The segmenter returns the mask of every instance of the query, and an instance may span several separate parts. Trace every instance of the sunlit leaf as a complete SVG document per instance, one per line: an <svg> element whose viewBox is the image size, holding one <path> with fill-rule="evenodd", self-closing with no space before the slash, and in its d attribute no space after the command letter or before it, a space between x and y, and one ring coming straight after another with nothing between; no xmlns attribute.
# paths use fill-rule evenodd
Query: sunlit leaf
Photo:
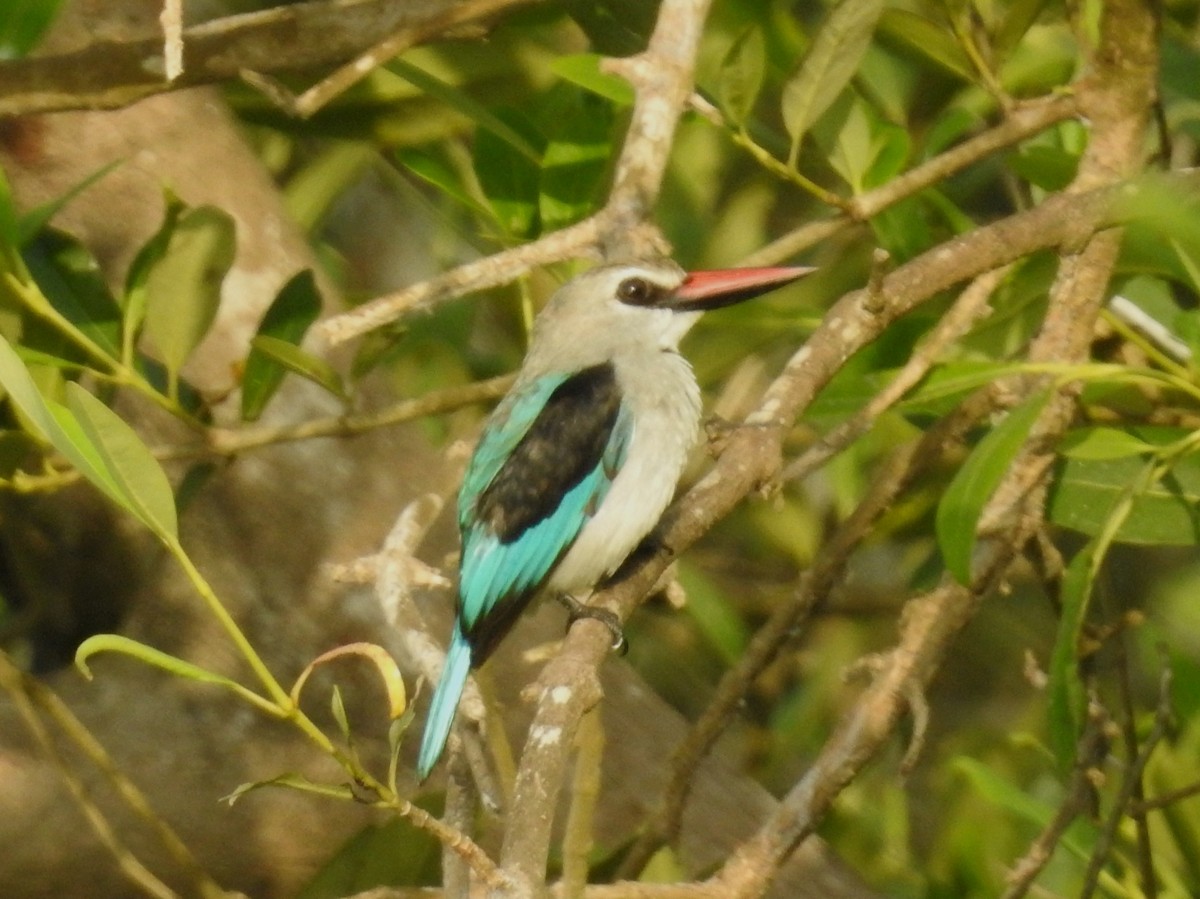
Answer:
<svg viewBox="0 0 1200 899"><path fill-rule="evenodd" d="M782 96L782 110L785 127L791 139L790 165L795 164L802 138L809 128L829 107L854 76L867 49L884 6L883 0L841 0L821 26L796 74L785 84Z"/></svg>
<svg viewBox="0 0 1200 899"><path fill-rule="evenodd" d="M240 684L226 677L127 637L114 634L98 634L85 639L76 650L74 664L87 679L91 680L93 676L89 663L93 656L111 653L133 658L141 662L187 680L238 690L244 689Z"/></svg>
<svg viewBox="0 0 1200 899"><path fill-rule="evenodd" d="M324 360L310 354L288 341L267 335L259 335L252 339L252 349L286 369L311 381L341 399L347 399L347 393L340 375Z"/></svg>
<svg viewBox="0 0 1200 899"><path fill-rule="evenodd" d="M306 666L292 687L291 696L293 703L299 704L301 695L307 681L316 668L335 660L348 657L357 657L365 660L374 666L379 675L388 698L388 716L394 720L403 714L407 705L406 689L399 669L395 661L389 653L379 645L361 642L356 642L337 647L321 654Z"/></svg>
<svg viewBox="0 0 1200 899"><path fill-rule="evenodd" d="M962 584L970 584L972 560L976 543L976 529L982 512L1022 447L1034 423L1051 395L1042 390L1008 413L1004 420L986 435L974 449L949 484L938 505L936 520L937 539L948 571Z"/></svg>
<svg viewBox="0 0 1200 899"><path fill-rule="evenodd" d="M550 69L560 77L588 91L611 101L622 108L633 104L635 97L632 86L622 78L616 75L601 71L600 65L604 57L593 53L587 53L557 57L551 64Z"/></svg>
<svg viewBox="0 0 1200 899"><path fill-rule="evenodd" d="M316 321L321 309L321 299L311 270L304 270L291 278L278 294L265 314L258 328L257 335L271 337L297 347L310 326ZM281 384L288 369L279 362L253 345L246 361L242 382L241 414L243 419L249 421L257 420L268 402Z"/></svg>
<svg viewBox="0 0 1200 899"><path fill-rule="evenodd" d="M123 505L130 510L160 538L173 540L177 535L177 520L173 494L168 480L160 465L131 427L103 403L73 381L67 385L69 407L92 443L97 449L110 478L118 487L124 500Z"/></svg>
<svg viewBox="0 0 1200 899"><path fill-rule="evenodd" d="M235 223L228 214L213 206L202 206L186 210L180 215L162 256L153 263L145 281L146 305L145 328L167 369L170 383L175 384L185 362L206 334L215 318L220 300L222 282L234 260L236 248Z"/></svg>

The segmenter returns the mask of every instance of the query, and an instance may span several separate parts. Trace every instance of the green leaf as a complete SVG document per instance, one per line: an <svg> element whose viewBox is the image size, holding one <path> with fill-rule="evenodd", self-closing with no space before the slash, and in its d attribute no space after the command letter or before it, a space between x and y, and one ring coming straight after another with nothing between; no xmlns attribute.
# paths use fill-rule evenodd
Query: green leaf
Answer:
<svg viewBox="0 0 1200 899"><path fill-rule="evenodd" d="M459 173L442 158L416 149L402 149L395 154L395 159L398 164L415 176L436 188L443 194L481 215L487 216L491 211L464 187Z"/></svg>
<svg viewBox="0 0 1200 899"><path fill-rule="evenodd" d="M841 0L823 23L798 71L783 87L782 112L786 130L791 138L789 165L794 167L802 138L809 128L829 107L853 77L870 44L871 38L884 6L883 0Z"/></svg>
<svg viewBox="0 0 1200 899"><path fill-rule="evenodd" d="M1191 546L1200 544L1200 456L1193 454L1178 460L1164 477L1144 491L1133 496L1130 511L1114 536L1117 543L1169 546ZM1131 483L1141 476L1147 463L1143 458L1128 455L1120 458L1067 458L1059 469L1049 497L1048 514L1053 523L1093 536L1097 535Z"/></svg>
<svg viewBox="0 0 1200 899"><path fill-rule="evenodd" d="M327 784L314 781L303 775L292 773L285 773L271 779L241 784L222 799L232 805L249 793L265 787L283 787L293 789L326 797L353 801L355 797L353 790L348 786L341 784Z"/></svg>
<svg viewBox="0 0 1200 899"><path fill-rule="evenodd" d="M127 364L132 363L134 347L143 327L147 305L147 282L151 273L167 251L172 234L185 207L179 199L168 192L165 198L166 205L163 222L158 231L137 251L127 274L121 304L124 315L122 321L122 359Z"/></svg>
<svg viewBox="0 0 1200 899"><path fill-rule="evenodd" d="M984 507L995 491L1023 445L1034 423L1049 399L1049 391L1043 391L1034 395L1012 410L1003 421L987 434L975 448L952 480L939 502L936 517L937 540L949 572L962 584L970 584L971 566L976 540L976 528Z"/></svg>
<svg viewBox="0 0 1200 899"><path fill-rule="evenodd" d="M42 441L50 444L70 462L83 476L121 506L124 502L119 490L108 474L96 449L67 410L44 399L35 385L29 372L8 341L0 336L0 384L8 394L8 398L21 414L28 429Z"/></svg>
<svg viewBox="0 0 1200 899"><path fill-rule="evenodd" d="M40 232L25 245L22 256L30 274L50 305L94 344L115 360L120 361L121 310L113 297L94 257L74 238L53 230L45 230ZM95 365L100 364L67 341L56 330L53 350L71 360ZM25 343L32 346L37 342L30 332Z"/></svg>
<svg viewBox="0 0 1200 899"><path fill-rule="evenodd" d="M717 93L721 106L729 120L736 125L743 125L751 114L763 85L766 68L766 47L762 29L756 25L747 29L733 42L722 61L718 75Z"/></svg>
<svg viewBox="0 0 1200 899"><path fill-rule="evenodd" d="M442 101L472 121L479 127L489 132L535 163L540 156L539 149L502 119L455 87L448 84L422 69L402 59L397 58L388 63L387 68L423 92Z"/></svg>
<svg viewBox="0 0 1200 899"><path fill-rule="evenodd" d="M72 381L67 386L69 408L96 450L109 477L119 490L123 505L137 516L151 531L168 543L178 536L176 509L170 484L162 468L132 428L103 403Z"/></svg>
<svg viewBox="0 0 1200 899"><path fill-rule="evenodd" d="M969 82L974 82L976 77L975 70L958 41L951 31L916 13L904 9L890 8L884 12L879 21L879 34L881 39L903 51L920 56L938 65L947 72Z"/></svg>
<svg viewBox="0 0 1200 899"><path fill-rule="evenodd" d="M1061 148L1042 144L1035 144L1024 147L1016 153L1008 155L1007 162L1012 171L1035 186L1048 191L1058 191L1065 187L1074 179L1079 164L1079 155Z"/></svg>
<svg viewBox="0 0 1200 899"><path fill-rule="evenodd" d="M635 96L632 86L619 76L601 71L600 65L604 57L594 53L586 53L559 57L550 64L551 70L561 78L610 101L620 107L627 107L633 104Z"/></svg>
<svg viewBox="0 0 1200 899"><path fill-rule="evenodd" d="M524 239L534 236L536 229L539 195L540 165L487 131L481 131L476 134L472 157L473 167L480 185L504 234L514 238ZM510 123L513 128L526 134L531 142L542 148L545 142L533 124L517 110L500 110L496 113Z"/></svg>
<svg viewBox="0 0 1200 899"><path fill-rule="evenodd" d="M257 336L271 337L297 347L308 329L317 319L321 310L321 299L311 270L304 270L291 278L275 298L259 325ZM268 402L277 390L289 369L257 348L252 347L246 361L242 382L241 413L245 421L257 420Z"/></svg>
<svg viewBox="0 0 1200 899"><path fill-rule="evenodd" d="M1007 13L993 41L993 48L998 58L1004 58L1023 38L1047 4L1047 0L1014 0L1008 6Z"/></svg>
<svg viewBox="0 0 1200 899"><path fill-rule="evenodd" d="M1096 570L1103 551L1097 542L1092 542L1074 557L1063 576L1061 588L1061 615L1048 673L1047 708L1049 738L1060 772L1069 772L1073 767L1078 743L1084 728L1087 702L1085 689L1079 673L1079 645L1090 599Z"/></svg>
<svg viewBox="0 0 1200 899"><path fill-rule="evenodd" d="M87 638L76 650L74 663L86 679L91 680L93 676L88 663L93 656L104 653L114 653L132 658L156 668L191 681L220 686L237 691L246 689L231 679L124 636L112 634L99 634Z"/></svg>
<svg viewBox="0 0 1200 899"><path fill-rule="evenodd" d="M679 570L679 578L687 596L686 610L694 620L705 637L726 663L733 664L741 657L749 640L749 636L744 623L729 601L711 580L693 566L682 564Z"/></svg>
<svg viewBox="0 0 1200 899"><path fill-rule="evenodd" d="M19 216L4 169L0 166L0 250L7 254L15 254L15 249L21 245L21 228L19 222ZM11 270L11 264L6 264L0 270Z"/></svg>
<svg viewBox="0 0 1200 899"><path fill-rule="evenodd" d="M146 330L167 369L169 383L174 394L181 368L208 331L216 315L220 299L222 281L233 263L236 250L235 223L228 214L212 206L201 206L182 212L171 233L163 255L152 264L145 281L146 302Z"/></svg>
<svg viewBox="0 0 1200 899"><path fill-rule="evenodd" d="M613 148L613 110L609 103L588 94L581 94L564 112L557 130L550 138L543 156L539 200L539 210L543 233L553 231L578 221L592 212L598 204Z"/></svg>
<svg viewBox="0 0 1200 899"><path fill-rule="evenodd" d="M1155 450L1155 445L1144 440L1127 431L1102 426L1075 429L1064 436L1059 446L1059 453L1066 457L1077 459L1106 460L1144 454Z"/></svg>
<svg viewBox="0 0 1200 899"><path fill-rule="evenodd" d="M0 7L0 59L22 58L32 50L52 23L61 4L61 0L6 0Z"/></svg>
<svg viewBox="0 0 1200 899"><path fill-rule="evenodd" d="M284 340L267 335L259 335L252 339L252 349L285 369L312 381L340 399L349 399L346 391L340 375L325 361Z"/></svg>

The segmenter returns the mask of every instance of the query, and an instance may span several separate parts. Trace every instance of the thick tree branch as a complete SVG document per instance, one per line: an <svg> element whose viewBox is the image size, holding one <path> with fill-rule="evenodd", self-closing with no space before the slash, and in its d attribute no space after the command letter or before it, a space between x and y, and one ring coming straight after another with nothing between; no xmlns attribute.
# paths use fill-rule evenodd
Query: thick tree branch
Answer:
<svg viewBox="0 0 1200 899"><path fill-rule="evenodd" d="M415 2L388 0L327 0L289 5L217 19L183 30L183 71L173 80L167 79L162 36L157 34L126 41L98 39L73 52L14 60L0 60L0 118L73 109L107 109L121 107L148 96L170 90L236 79L242 72L271 73L305 70L347 61L387 40L393 55L464 24L484 22L503 11L535 0L422 0Z"/></svg>

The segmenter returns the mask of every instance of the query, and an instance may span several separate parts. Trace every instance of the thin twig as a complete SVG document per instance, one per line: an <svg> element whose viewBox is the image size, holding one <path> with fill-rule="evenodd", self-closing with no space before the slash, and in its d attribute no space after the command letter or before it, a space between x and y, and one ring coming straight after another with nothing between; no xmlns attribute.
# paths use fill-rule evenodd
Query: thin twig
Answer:
<svg viewBox="0 0 1200 899"><path fill-rule="evenodd" d="M1054 816L1033 841L1024 855L1014 865L1007 877L1008 884L1002 899L1019 899L1027 894L1036 879L1050 859L1067 829L1076 818L1087 813L1092 805L1095 791L1093 772L1103 761L1108 749L1107 726L1109 720L1102 707L1094 702L1090 707L1086 726L1078 744L1073 772L1065 795Z"/></svg>

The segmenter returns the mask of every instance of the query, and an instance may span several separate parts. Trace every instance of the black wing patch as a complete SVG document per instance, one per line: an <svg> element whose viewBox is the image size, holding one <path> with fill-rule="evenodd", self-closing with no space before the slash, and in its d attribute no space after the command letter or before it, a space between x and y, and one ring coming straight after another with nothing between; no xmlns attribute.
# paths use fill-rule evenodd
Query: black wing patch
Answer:
<svg viewBox="0 0 1200 899"><path fill-rule="evenodd" d="M554 390L536 419L476 502L476 518L490 528L503 543L511 543L555 510L560 498L600 464L618 417L620 397L613 365L606 363L581 370L567 379Z"/></svg>

